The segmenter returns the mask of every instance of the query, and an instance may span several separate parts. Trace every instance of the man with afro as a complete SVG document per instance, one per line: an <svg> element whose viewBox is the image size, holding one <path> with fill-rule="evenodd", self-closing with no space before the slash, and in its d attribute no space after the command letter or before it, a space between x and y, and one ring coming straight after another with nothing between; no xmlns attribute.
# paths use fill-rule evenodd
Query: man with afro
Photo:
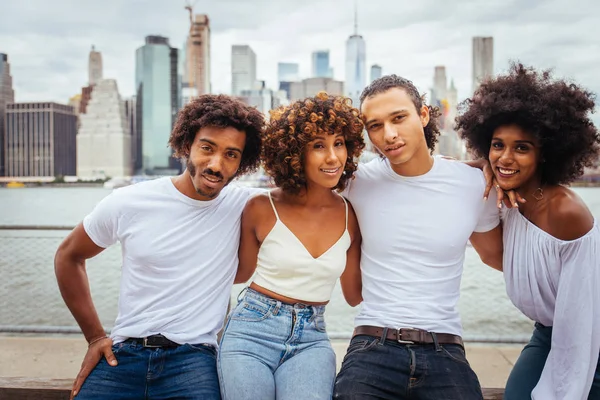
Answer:
<svg viewBox="0 0 600 400"><path fill-rule="evenodd" d="M180 112L169 141L175 155L186 162L187 169L179 176L159 178L116 190L101 201L60 245L55 258L55 269L59 287L66 304L78 323L88 343L88 349L71 394L78 399L220 399L216 362L217 333L222 327L237 267L241 215L247 200L258 190L228 185L235 177L258 168L264 117L258 110L226 95L203 95L186 105ZM110 336L106 336L91 298L84 262L117 242L121 243L123 259L117 318Z"/></svg>

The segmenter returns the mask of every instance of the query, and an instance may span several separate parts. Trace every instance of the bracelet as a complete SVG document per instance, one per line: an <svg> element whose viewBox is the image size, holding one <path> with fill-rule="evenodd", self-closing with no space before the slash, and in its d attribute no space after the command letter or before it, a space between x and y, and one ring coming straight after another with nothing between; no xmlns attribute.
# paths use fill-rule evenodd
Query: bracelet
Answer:
<svg viewBox="0 0 600 400"><path fill-rule="evenodd" d="M100 337L99 337L92 340L88 343L88 348L93 344L101 340L109 338L107 335L105 335Z"/></svg>

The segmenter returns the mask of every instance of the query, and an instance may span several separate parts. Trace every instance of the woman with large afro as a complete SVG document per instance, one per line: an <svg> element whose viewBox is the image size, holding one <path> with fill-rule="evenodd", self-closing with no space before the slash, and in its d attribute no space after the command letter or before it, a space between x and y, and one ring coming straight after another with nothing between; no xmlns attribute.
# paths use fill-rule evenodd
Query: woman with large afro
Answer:
<svg viewBox="0 0 600 400"><path fill-rule="evenodd" d="M600 150L600 136L589 115L594 109L594 95L576 84L553 78L549 71L540 71L514 63L509 73L483 82L471 98L462 103L456 127L472 153L489 161L499 187L505 191L514 190L525 200L520 206L503 210L504 250L503 269L508 295L517 308L536 323L533 336L523 350L508 379L504 399L568 400L600 399L600 366L598 362L600 350L600 227L584 202L567 186L582 175L585 167L593 167Z"/></svg>

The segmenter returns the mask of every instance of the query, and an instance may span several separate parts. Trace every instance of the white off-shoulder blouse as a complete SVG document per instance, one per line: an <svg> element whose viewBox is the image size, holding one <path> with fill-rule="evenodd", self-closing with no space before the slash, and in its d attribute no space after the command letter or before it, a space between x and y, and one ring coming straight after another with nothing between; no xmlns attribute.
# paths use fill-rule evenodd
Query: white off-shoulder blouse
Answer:
<svg viewBox="0 0 600 400"><path fill-rule="evenodd" d="M553 329L550 352L539 381L532 394L533 400L582 400L587 399L592 383L600 351L600 229L596 220L592 229L582 237L571 241L557 239L530 222L516 209L505 209L503 213L503 228L504 252L503 267L507 293L514 305L529 318Z"/></svg>

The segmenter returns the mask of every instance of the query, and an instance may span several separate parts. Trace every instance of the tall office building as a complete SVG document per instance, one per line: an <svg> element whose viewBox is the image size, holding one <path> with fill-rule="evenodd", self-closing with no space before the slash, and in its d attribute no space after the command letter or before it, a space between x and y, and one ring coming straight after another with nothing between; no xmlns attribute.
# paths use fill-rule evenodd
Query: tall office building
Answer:
<svg viewBox="0 0 600 400"><path fill-rule="evenodd" d="M295 82L299 80L299 63L294 63L278 62L278 82Z"/></svg>
<svg viewBox="0 0 600 400"><path fill-rule="evenodd" d="M382 67L376 64L375 64L371 66L370 73L370 81L368 82L372 82L377 79L381 77L382 77Z"/></svg>
<svg viewBox="0 0 600 400"><path fill-rule="evenodd" d="M464 146L457 133L454 129L457 112L458 99L457 90L452 79L449 88L447 85L447 78L445 66L436 66L433 81L433 87L431 91L431 104L440 108L441 114L439 121L439 125L441 133L438 139L438 143L435 150L435 153L460 159L464 159Z"/></svg>
<svg viewBox="0 0 600 400"><path fill-rule="evenodd" d="M448 110L446 118L445 127L450 130L455 130L455 119L458 113L458 94L454 82L453 78L446 93L446 97L448 108Z"/></svg>
<svg viewBox="0 0 600 400"><path fill-rule="evenodd" d="M177 173L173 168L172 152L167 145L171 130L174 124L177 113L181 107L181 93L180 86L181 78L178 72L178 50L169 46L168 38L159 36L146 36L145 45L136 50L136 96L137 102L136 123L137 135L136 140L141 140L141 148L137 148L136 171L152 175Z"/></svg>
<svg viewBox="0 0 600 400"><path fill-rule="evenodd" d="M92 86L98 82L103 79L103 69L102 56L100 52L96 51L93 45L89 55L88 70L88 85Z"/></svg>
<svg viewBox="0 0 600 400"><path fill-rule="evenodd" d="M312 53L312 63L311 61L312 69L312 77L319 78L333 78L333 70L330 66L330 57L329 50L319 50Z"/></svg>
<svg viewBox="0 0 600 400"><path fill-rule="evenodd" d="M446 71L445 66L436 66L434 72L433 85L433 89L431 99L431 103L435 105L440 106L443 101L446 100L447 94L447 82Z"/></svg>
<svg viewBox="0 0 600 400"><path fill-rule="evenodd" d="M133 171L135 171L136 161L138 157L141 157L141 153L138 154L138 149L141 149L141 137L136 136L138 135L137 126L137 101L136 96L131 96L131 97L124 99L123 103L125 111L125 115L127 122L128 133L131 138L131 160Z"/></svg>
<svg viewBox="0 0 600 400"><path fill-rule="evenodd" d="M256 68L256 55L249 45L232 45L232 95L236 96L240 96L243 91L257 89Z"/></svg>
<svg viewBox="0 0 600 400"><path fill-rule="evenodd" d="M14 102L14 92L12 82L12 77L10 73L10 65L8 62L8 55L0 52L0 176L5 176L5 145L4 140L5 136L4 131L4 125L6 105Z"/></svg>
<svg viewBox="0 0 600 400"><path fill-rule="evenodd" d="M360 101L360 95L366 85L366 43L362 36L358 34L357 12L355 8L354 33L346 40L346 67L345 90L345 95L352 99L354 106L358 108Z"/></svg>
<svg viewBox="0 0 600 400"><path fill-rule="evenodd" d="M279 91L285 92L285 96L288 100L290 97L290 87L291 83L299 81L299 65L296 63L287 63L279 62L278 65L278 73Z"/></svg>
<svg viewBox="0 0 600 400"><path fill-rule="evenodd" d="M290 101L294 101L314 96L321 91L326 91L329 95L340 96L344 94L344 82L334 80L331 78L309 78L301 81L291 83L290 88Z"/></svg>
<svg viewBox="0 0 600 400"><path fill-rule="evenodd" d="M77 135L77 177L93 179L107 177L122 177L132 175L131 150L131 138L125 113L125 108L118 91L117 82L112 79L107 79L96 82L86 114L82 114L80 118L80 128Z"/></svg>
<svg viewBox="0 0 600 400"><path fill-rule="evenodd" d="M197 14L192 17L192 12L190 7L190 29L185 46L185 50L182 55L183 61L182 93L184 105L197 96L211 92L210 71L210 27L208 15L202 14Z"/></svg>
<svg viewBox="0 0 600 400"><path fill-rule="evenodd" d="M6 105L6 163L6 176L40 177L65 176L74 176L76 172L76 147L77 119L73 107L66 105L44 102L46 103L14 103Z"/></svg>
<svg viewBox="0 0 600 400"><path fill-rule="evenodd" d="M474 92L479 86L481 82L485 79L493 76L493 37L473 37L472 56L473 56L472 69L472 91Z"/></svg>

